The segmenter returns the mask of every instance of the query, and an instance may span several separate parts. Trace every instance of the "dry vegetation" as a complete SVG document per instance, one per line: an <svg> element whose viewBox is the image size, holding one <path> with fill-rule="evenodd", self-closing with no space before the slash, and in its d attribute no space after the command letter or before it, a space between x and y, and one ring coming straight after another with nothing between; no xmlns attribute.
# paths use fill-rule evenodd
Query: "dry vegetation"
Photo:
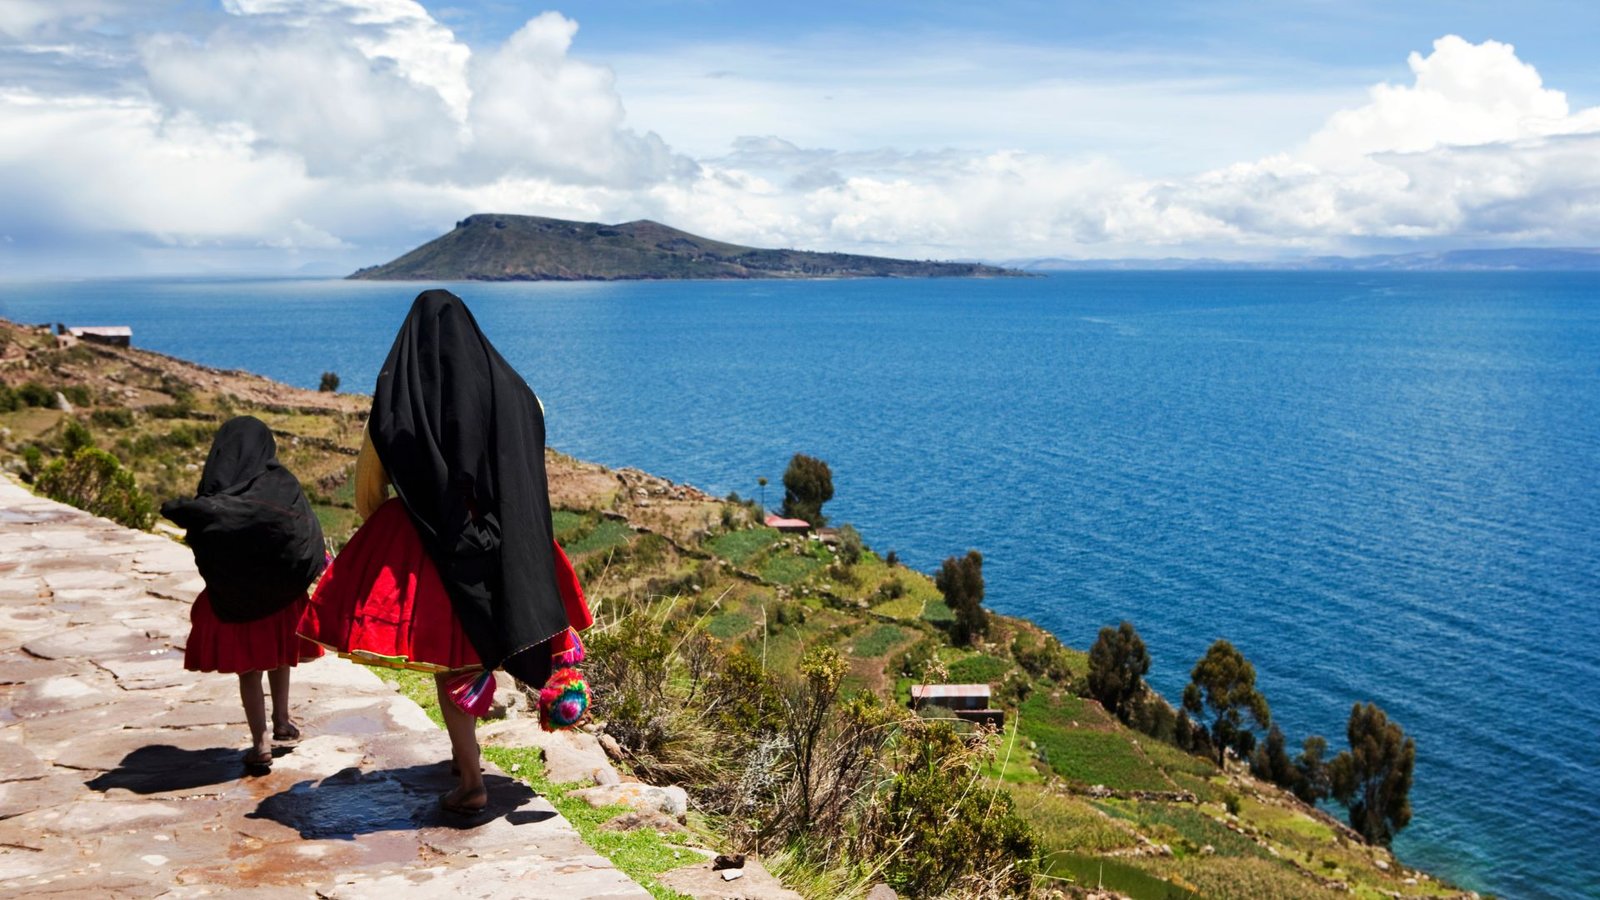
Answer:
<svg viewBox="0 0 1600 900"><path fill-rule="evenodd" d="M615 471L550 452L548 467L557 534L578 565L600 621L590 645L600 713L640 774L688 787L700 820L726 843L772 854L789 882L810 896L854 895L884 877L913 893L975 895L1018 890L1079 896L1099 887L1132 897L1446 896L1460 893L1360 842L1339 822L1276 788L1128 729L1082 694L1087 660L1029 622L996 616L989 634L968 649L951 646L948 611L927 575L891 565L869 550L850 566L823 544L765 529L755 508L631 470ZM343 543L356 524L348 481L364 421L366 397L296 390L245 373L218 371L147 352L80 345L57 349L51 336L0 323L0 402L33 384L49 393L49 404L0 403L0 465L26 479L65 448L69 428L87 428L90 441L115 455L156 502L192 490L212 432L231 413L263 417L278 435L282 458L307 486L332 542ZM1008 706L1008 729L997 735L911 716L903 707L913 682L949 676L991 682ZM1037 847L1036 860L1020 864L998 847ZM946 832L969 842L964 853L937 835ZM57 391L71 397L72 411L54 408Z"/></svg>

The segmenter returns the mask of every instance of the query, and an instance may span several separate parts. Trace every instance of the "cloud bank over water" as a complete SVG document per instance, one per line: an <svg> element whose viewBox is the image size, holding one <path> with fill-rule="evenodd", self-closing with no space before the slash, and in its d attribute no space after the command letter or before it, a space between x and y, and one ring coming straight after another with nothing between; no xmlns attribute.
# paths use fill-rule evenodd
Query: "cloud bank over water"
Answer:
<svg viewBox="0 0 1600 900"><path fill-rule="evenodd" d="M960 147L919 145L914 134L891 145L831 149L803 144L821 131L812 109L798 105L791 130L779 114L750 117L764 132L737 137L721 152L686 153L631 117L614 69L574 53L580 24L558 12L542 12L496 44L471 46L414 0L228 0L201 15L175 4L165 16L119 0L15 1L0 11L0 258L15 272L50 273L217 267L288 271L303 262L372 263L436 233L467 213L488 210L614 221L649 217L722 239L758 244L932 257L1279 255L1471 246L1600 244L1600 108L1576 109L1508 44L1446 35L1408 58L1410 77L1373 84L1363 100L1327 108L1320 125L1291 146L1219 166L1153 176L1111 151L1095 149L1090 127L1072 133L1078 86L1037 110L1084 150L1068 152L991 145L981 129ZM782 85L748 79L727 87L745 108L784 109ZM1158 141L1181 151L1186 134L1135 120ZM846 107L858 117L875 108L870 80ZM887 90L880 106L891 117L895 93ZM1129 98L1130 120L1146 109Z"/></svg>

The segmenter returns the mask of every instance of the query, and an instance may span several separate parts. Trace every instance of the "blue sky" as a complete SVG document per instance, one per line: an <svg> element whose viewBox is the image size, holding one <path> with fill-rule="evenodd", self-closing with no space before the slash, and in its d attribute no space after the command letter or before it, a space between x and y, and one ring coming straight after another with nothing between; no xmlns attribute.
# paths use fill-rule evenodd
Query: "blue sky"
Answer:
<svg viewBox="0 0 1600 900"><path fill-rule="evenodd" d="M649 216L724 240L935 257L1285 256L1484 246L1600 245L1600 79L1588 37L1600 33L1600 3L1175 3L903 2L778 4L585 0L556 6L402 0L6 0L0 13L0 193L0 264L8 274L335 269L377 262L441 231L466 213L490 210L616 221Z"/></svg>

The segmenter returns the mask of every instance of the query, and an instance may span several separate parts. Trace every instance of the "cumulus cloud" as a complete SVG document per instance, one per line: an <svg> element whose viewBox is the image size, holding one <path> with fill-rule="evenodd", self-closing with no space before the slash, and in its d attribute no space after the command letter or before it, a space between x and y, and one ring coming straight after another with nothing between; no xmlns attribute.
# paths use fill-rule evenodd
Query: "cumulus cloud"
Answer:
<svg viewBox="0 0 1600 900"><path fill-rule="evenodd" d="M612 69L573 55L578 23L551 11L533 18L496 46L470 48L414 0L228 0L204 28L138 35L113 90L102 77L71 89L49 72L0 92L0 232L93 235L171 248L255 248L269 260L317 254L356 264L377 263L471 212L492 210L614 221L648 216L728 241L928 257L1246 255L1401 249L1430 241L1480 245L1600 243L1600 109L1575 109L1507 44L1445 36L1409 59L1410 79L1373 86L1362 101L1334 110L1289 150L1193 173L1153 179L1106 155L940 146L838 150L804 145L778 127L692 160L631 121ZM69 17L0 20L0 30L64 28L112 7L83 1Z"/></svg>

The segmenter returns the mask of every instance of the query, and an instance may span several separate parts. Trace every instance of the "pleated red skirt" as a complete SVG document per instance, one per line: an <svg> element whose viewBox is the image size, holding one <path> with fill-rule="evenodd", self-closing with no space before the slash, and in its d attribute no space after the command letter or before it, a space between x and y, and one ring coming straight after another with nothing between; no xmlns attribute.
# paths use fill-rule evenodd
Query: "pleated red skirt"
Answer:
<svg viewBox="0 0 1600 900"><path fill-rule="evenodd" d="M300 618L299 634L360 663L435 672L480 668L482 664L455 615L448 594L401 500L389 499L361 526L340 555L330 564ZM550 653L559 662L582 650L576 633L594 622L575 571L558 543L553 546L555 574L570 628L550 640Z"/></svg>
<svg viewBox="0 0 1600 900"><path fill-rule="evenodd" d="M366 664L440 672L481 667L480 661L454 614L449 596L401 501L391 498L368 519L329 566L299 620L299 634L354 660Z"/></svg>
<svg viewBox="0 0 1600 900"><path fill-rule="evenodd" d="M191 671L235 673L270 670L323 656L323 648L296 635L297 624L308 603L303 597L276 613L259 620L242 623L225 622L217 618L212 608L208 591L202 591L191 607L191 629L185 648L184 668Z"/></svg>

